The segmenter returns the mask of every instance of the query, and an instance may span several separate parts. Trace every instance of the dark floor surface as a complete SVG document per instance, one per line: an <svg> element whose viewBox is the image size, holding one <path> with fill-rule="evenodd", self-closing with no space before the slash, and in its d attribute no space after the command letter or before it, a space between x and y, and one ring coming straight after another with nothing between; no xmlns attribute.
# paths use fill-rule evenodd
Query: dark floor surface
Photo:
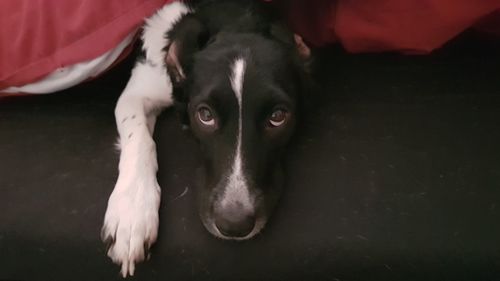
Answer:
<svg viewBox="0 0 500 281"><path fill-rule="evenodd" d="M347 55L335 48L320 53L318 78L323 88L319 102L310 111L288 153L288 188L266 230L255 239L242 243L221 241L208 234L198 219L194 203L192 171L199 163L195 140L182 129L175 114L168 110L159 119L156 136L160 163L159 180L163 189L159 240L153 250L151 259L138 267L135 280L472 280L500 280L500 43L459 40L430 56L408 57L390 54L378 55ZM33 280L119 280L119 268L110 262L99 239L100 229L107 201L117 175L118 154L113 146L117 136L113 113L114 104L127 79L131 64L130 59L102 78L55 95L0 98L0 279ZM179 197L187 189L187 195Z"/></svg>

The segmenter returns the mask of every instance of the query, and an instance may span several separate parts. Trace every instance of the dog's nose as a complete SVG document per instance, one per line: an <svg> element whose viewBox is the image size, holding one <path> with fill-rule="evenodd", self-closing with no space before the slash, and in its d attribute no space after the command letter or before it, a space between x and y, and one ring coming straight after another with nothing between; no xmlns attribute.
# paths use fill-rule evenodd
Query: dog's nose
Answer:
<svg viewBox="0 0 500 281"><path fill-rule="evenodd" d="M224 236L231 237L237 237L239 238L244 237L251 233L254 227L255 223L255 216L253 211L246 210L241 204L231 204L225 207L215 208L214 216L215 220L215 224L217 228Z"/></svg>

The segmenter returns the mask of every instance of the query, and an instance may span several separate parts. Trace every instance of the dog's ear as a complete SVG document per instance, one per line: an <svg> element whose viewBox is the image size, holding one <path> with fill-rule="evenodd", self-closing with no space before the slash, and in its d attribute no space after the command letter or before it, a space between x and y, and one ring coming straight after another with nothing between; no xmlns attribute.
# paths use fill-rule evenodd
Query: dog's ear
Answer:
<svg viewBox="0 0 500 281"><path fill-rule="evenodd" d="M307 61L311 58L311 50L304 41L301 36L290 31L288 27L287 27L282 23L275 23L270 26L269 34L273 37L279 41L293 47L298 55L302 60Z"/></svg>
<svg viewBox="0 0 500 281"><path fill-rule="evenodd" d="M313 108L316 97L320 92L318 86L313 79L313 64L314 57L313 52L300 35L294 33L285 25L281 22L277 23L273 23L270 28L269 32L270 36L286 45L294 55L294 63L296 71L296 81L300 90L300 95L299 95L301 107L304 112L313 112Z"/></svg>
<svg viewBox="0 0 500 281"><path fill-rule="evenodd" d="M193 58L193 55L205 45L209 38L207 29L198 18L197 18L192 14L188 14L179 21L167 35L171 42L166 46L165 51L166 54L164 59L167 70L171 78L174 87L179 87L185 81L191 70Z"/></svg>
<svg viewBox="0 0 500 281"><path fill-rule="evenodd" d="M311 57L311 50L304 41L302 37L300 35L296 34L294 34L294 40L297 51L300 57L305 60L309 60Z"/></svg>
<svg viewBox="0 0 500 281"><path fill-rule="evenodd" d="M205 46L209 38L208 31L199 19L192 14L188 14L181 19L172 29L167 35L170 42L165 48L165 56L164 61L174 89L173 93L175 102L175 107L180 118L181 122L184 126L188 126L189 122L187 107L189 100L184 86L187 79L189 79L193 62L193 58L194 54Z"/></svg>

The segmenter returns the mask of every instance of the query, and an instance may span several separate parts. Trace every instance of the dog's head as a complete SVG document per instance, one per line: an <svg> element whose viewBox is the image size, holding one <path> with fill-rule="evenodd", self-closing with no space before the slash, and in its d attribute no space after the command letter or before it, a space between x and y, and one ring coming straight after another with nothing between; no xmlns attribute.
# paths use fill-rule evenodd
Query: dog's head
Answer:
<svg viewBox="0 0 500 281"><path fill-rule="evenodd" d="M300 38L280 26L270 24L258 32L242 32L231 30L219 31L213 34L198 18L187 16L179 24L166 51L166 64L175 89L176 100L194 135L198 139L204 155L204 166L198 178L198 194L200 216L205 227L214 235L221 238L240 240L252 237L263 228L279 197L284 184L283 170L281 160L284 150L294 130L297 121L304 78L303 59L309 51Z"/></svg>

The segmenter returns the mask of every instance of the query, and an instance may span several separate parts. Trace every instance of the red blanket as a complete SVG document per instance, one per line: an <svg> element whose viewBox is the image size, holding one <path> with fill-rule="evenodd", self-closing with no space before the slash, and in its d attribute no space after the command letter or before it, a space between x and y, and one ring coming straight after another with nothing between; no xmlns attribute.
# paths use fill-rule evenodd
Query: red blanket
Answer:
<svg viewBox="0 0 500 281"><path fill-rule="evenodd" d="M70 65L83 61L90 60L110 50L141 25L143 18L151 14L169 0L4 0L0 0L0 89L10 86L17 86L32 82L50 73L59 67Z"/></svg>
<svg viewBox="0 0 500 281"><path fill-rule="evenodd" d="M369 52L396 51L406 53L427 53L437 48L466 29L475 26L493 35L500 35L500 0L336 0L312 0L308 1L292 0L292 12L291 19L297 31L302 34L310 42L317 45L339 41L349 52Z"/></svg>
<svg viewBox="0 0 500 281"><path fill-rule="evenodd" d="M10 86L19 86L39 79L60 67L92 59L111 49L127 35L142 24L142 19L170 0L1 0L0 5L0 89ZM495 34L500 34L500 0L309 0L293 0L290 15L293 26L306 40L316 46L338 41L350 52L363 52L396 51L408 53L425 53L437 48L464 30L481 23L482 28Z"/></svg>

